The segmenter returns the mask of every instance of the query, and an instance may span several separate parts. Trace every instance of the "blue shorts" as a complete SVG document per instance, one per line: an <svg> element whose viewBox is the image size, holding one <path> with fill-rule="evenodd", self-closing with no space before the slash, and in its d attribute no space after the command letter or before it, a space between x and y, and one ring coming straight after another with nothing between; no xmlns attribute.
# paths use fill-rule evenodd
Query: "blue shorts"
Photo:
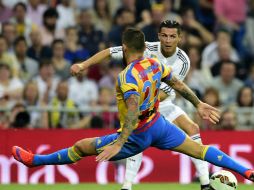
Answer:
<svg viewBox="0 0 254 190"><path fill-rule="evenodd" d="M127 141L123 146L120 152L110 160L118 160L130 157L142 152L149 147L155 147L162 150L170 150L182 144L186 138L186 134L180 129L173 124L168 122L163 116L159 116L157 120L148 128L144 131L138 133L138 130L134 130L132 134L129 137ZM112 134L103 136L96 139L96 149L99 154L105 146L112 144L116 141L120 134L121 133L114 133Z"/></svg>

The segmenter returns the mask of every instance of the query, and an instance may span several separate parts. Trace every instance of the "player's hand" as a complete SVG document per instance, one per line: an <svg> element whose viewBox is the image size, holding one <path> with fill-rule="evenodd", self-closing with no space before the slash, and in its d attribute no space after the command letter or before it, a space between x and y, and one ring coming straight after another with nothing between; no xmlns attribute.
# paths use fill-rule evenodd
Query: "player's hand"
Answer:
<svg viewBox="0 0 254 190"><path fill-rule="evenodd" d="M220 111L217 109L203 102L202 102L200 103L199 103L197 108L198 112L201 117L202 118L208 120L214 124L218 123L220 118Z"/></svg>
<svg viewBox="0 0 254 190"><path fill-rule="evenodd" d="M104 150L96 157L96 161L100 162L104 161L108 161L109 160L113 157L118 153L119 153L122 147L116 144L112 144L114 145L110 145L104 148Z"/></svg>
<svg viewBox="0 0 254 190"><path fill-rule="evenodd" d="M77 76L82 74L82 71L86 70L85 69L83 64L73 64L70 69L70 72L72 76Z"/></svg>

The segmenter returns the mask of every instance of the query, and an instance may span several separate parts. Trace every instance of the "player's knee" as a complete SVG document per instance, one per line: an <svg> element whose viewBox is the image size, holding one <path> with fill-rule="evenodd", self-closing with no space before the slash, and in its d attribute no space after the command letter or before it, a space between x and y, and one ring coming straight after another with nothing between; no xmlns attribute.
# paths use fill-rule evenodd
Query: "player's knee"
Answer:
<svg viewBox="0 0 254 190"><path fill-rule="evenodd" d="M84 145L84 140L86 139L82 139L82 140L77 141L74 145L76 151L78 152L82 155L84 155L84 149L83 151L84 148L83 143Z"/></svg>
<svg viewBox="0 0 254 190"><path fill-rule="evenodd" d="M94 144L93 142L94 140L90 138L85 138L87 139L83 139L79 141L77 141L74 145L74 146L77 152L82 156L92 155L96 154L96 152L95 148L93 144Z"/></svg>
<svg viewBox="0 0 254 190"><path fill-rule="evenodd" d="M189 129L187 133L189 136L192 136L200 133L200 128L199 127L196 123L192 122L191 124L190 122L190 126Z"/></svg>

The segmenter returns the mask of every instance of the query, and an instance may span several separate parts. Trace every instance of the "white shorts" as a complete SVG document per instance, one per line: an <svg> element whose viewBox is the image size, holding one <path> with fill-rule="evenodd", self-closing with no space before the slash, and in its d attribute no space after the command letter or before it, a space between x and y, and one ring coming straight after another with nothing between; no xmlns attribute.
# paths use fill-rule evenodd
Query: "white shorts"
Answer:
<svg viewBox="0 0 254 190"><path fill-rule="evenodd" d="M178 117L181 115L187 115L182 109L174 104L170 101L163 101L165 102L160 102L159 106L159 110L162 115L169 121L172 122Z"/></svg>

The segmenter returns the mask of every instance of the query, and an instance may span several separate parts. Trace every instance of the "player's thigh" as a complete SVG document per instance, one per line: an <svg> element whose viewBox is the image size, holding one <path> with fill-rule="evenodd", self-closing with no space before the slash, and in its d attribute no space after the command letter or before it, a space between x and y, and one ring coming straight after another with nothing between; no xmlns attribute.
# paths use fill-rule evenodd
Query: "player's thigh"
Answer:
<svg viewBox="0 0 254 190"><path fill-rule="evenodd" d="M128 138L127 142L124 144L119 153L109 160L114 161L119 160L133 156L141 152L150 146L150 140L146 137L144 133L136 134L132 133ZM111 145L116 142L120 134L121 133L115 133L113 134L107 135L97 138L95 143L96 151L98 154L103 151L103 149L107 146Z"/></svg>
<svg viewBox="0 0 254 190"><path fill-rule="evenodd" d="M152 146L156 147L163 150L168 150L177 147L182 144L185 140L186 136L187 136L185 132L173 124L166 120L165 121L166 125L161 125L157 132L155 133L159 133L158 138L153 142Z"/></svg>
<svg viewBox="0 0 254 190"><path fill-rule="evenodd" d="M189 118L189 116L184 113L185 114L182 114L173 120L172 122L184 131L190 136L192 136L200 133L199 126L193 121Z"/></svg>
<svg viewBox="0 0 254 190"><path fill-rule="evenodd" d="M141 144L138 144L137 141L132 141L129 137L128 140L124 145L118 154L114 156L114 157L110 159L111 161L124 159L127 158L131 158L131 160L134 160L140 155L138 154L142 152L150 146L150 143L143 142L145 143ZM141 156L142 158L142 153ZM136 156L137 154L138 156Z"/></svg>
<svg viewBox="0 0 254 190"><path fill-rule="evenodd" d="M75 150L76 150L79 155L84 156L96 155L97 153L95 143L96 145L96 140L97 138L95 137L93 138L87 138L77 141L74 145Z"/></svg>
<svg viewBox="0 0 254 190"><path fill-rule="evenodd" d="M193 157L200 159L202 158L202 155L205 148L205 146L196 142L193 140L188 136L186 136L186 138L182 144L172 149L174 151L175 151L186 154Z"/></svg>

